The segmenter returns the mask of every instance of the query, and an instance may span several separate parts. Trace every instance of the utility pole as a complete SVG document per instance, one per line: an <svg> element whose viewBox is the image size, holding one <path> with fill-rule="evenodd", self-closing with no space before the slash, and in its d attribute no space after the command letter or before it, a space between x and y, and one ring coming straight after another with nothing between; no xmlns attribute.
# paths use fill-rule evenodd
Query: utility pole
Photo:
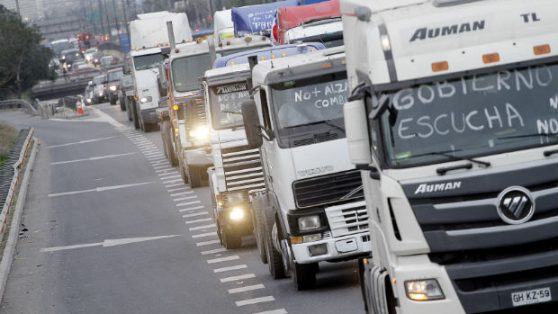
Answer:
<svg viewBox="0 0 558 314"><path fill-rule="evenodd" d="M123 0L123 9L124 19L126 31L129 37L129 20L127 11L127 7L129 0Z"/></svg>
<svg viewBox="0 0 558 314"><path fill-rule="evenodd" d="M101 25L101 29L103 37L103 41L104 40L104 36L106 35L104 22L103 19L103 13L102 2L101 0L97 0L98 2L98 6L99 18Z"/></svg>
<svg viewBox="0 0 558 314"><path fill-rule="evenodd" d="M116 24L117 34L120 34L120 26L118 18L118 13L117 9L116 2L115 0L112 0L113 7L113 11L115 23Z"/></svg>
<svg viewBox="0 0 558 314"><path fill-rule="evenodd" d="M18 14L21 19L21 13L20 9L19 0L15 0L17 14Z"/></svg>

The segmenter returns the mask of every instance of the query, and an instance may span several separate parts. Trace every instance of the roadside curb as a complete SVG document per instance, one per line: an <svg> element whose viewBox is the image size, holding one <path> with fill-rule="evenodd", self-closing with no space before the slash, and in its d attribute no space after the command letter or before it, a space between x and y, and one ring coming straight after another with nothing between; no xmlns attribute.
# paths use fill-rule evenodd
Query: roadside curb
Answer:
<svg viewBox="0 0 558 314"><path fill-rule="evenodd" d="M23 210L27 197L28 188L31 172L34 167L39 144L37 139L35 138L21 184L16 203L10 227L8 238L3 252L2 259L0 262L0 304L2 301L8 278L16 249L17 242L19 237L20 226Z"/></svg>

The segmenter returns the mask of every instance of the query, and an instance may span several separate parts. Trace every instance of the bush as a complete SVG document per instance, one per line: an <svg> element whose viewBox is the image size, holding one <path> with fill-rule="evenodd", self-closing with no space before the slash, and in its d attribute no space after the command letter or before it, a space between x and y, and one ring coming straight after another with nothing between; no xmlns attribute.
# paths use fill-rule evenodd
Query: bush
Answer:
<svg viewBox="0 0 558 314"><path fill-rule="evenodd" d="M7 158L11 148L15 142L17 138L18 133L16 129L12 127L5 124L0 123L0 166L3 165Z"/></svg>

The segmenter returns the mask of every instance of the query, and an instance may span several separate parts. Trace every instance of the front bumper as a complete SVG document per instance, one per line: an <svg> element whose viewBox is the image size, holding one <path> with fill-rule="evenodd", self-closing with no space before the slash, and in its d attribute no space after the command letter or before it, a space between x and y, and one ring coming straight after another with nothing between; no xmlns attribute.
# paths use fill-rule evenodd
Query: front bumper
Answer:
<svg viewBox="0 0 558 314"><path fill-rule="evenodd" d="M355 259L361 257L369 256L371 249L370 233L362 232L364 233L359 233L336 238L331 237L318 241L299 244L292 244L291 247L294 258L297 263L303 264L327 261L335 261ZM311 246L325 245L328 248L326 254L314 256L310 254Z"/></svg>
<svg viewBox="0 0 558 314"><path fill-rule="evenodd" d="M190 149L184 151L184 155L188 165L199 166L207 167L208 168L213 165L213 161L209 151L209 147L204 147L200 148Z"/></svg>
<svg viewBox="0 0 558 314"><path fill-rule="evenodd" d="M141 110L141 114L142 120L144 123L152 124L156 124L159 122L159 118L156 111L157 108L151 108L149 109Z"/></svg>

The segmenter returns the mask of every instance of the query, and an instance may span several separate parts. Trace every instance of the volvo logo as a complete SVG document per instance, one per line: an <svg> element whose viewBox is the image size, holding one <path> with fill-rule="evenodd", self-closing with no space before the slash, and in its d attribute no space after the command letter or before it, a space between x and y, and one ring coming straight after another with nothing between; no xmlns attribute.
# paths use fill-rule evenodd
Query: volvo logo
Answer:
<svg viewBox="0 0 558 314"><path fill-rule="evenodd" d="M498 200L497 211L502 220L507 223L515 225L524 223L530 220L533 216L535 212L535 203L530 191L525 188L519 186L515 186L506 189L499 195Z"/></svg>

